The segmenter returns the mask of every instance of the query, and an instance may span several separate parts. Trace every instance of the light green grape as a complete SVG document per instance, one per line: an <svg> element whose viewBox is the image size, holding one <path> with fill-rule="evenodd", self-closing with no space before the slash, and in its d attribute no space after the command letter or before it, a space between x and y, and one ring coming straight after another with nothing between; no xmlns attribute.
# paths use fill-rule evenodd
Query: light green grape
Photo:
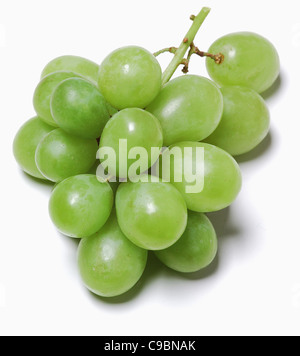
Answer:
<svg viewBox="0 0 300 356"><path fill-rule="evenodd" d="M104 297L115 297L124 294L134 287L141 277L146 267L148 252L136 246L126 238L120 229L114 212L108 221L102 229L94 235L81 241L78 251L78 265L83 282L88 289L95 294Z"/></svg>
<svg viewBox="0 0 300 356"><path fill-rule="evenodd" d="M163 154L161 158L160 174L164 180L170 179L171 183L181 192L187 204L188 209L197 212L212 212L221 210L232 204L240 192L242 180L239 167L235 160L225 151L217 147L205 143L187 142L183 142L171 146ZM204 160L203 156L197 153L197 148L204 149ZM175 149L178 153L170 160L170 154Z"/></svg>
<svg viewBox="0 0 300 356"><path fill-rule="evenodd" d="M65 131L75 136L89 139L101 137L100 136L103 130L110 117L105 99L94 85L84 79L78 78L72 78L64 81L56 87L51 100L51 113L56 123Z"/></svg>
<svg viewBox="0 0 300 356"><path fill-rule="evenodd" d="M169 183L165 183L157 180L156 182L148 182L144 181L136 183L130 182L121 184L118 189L116 197L116 206L118 221L121 229L125 235L135 244L140 247L150 250L161 250L169 247L178 241L185 230L187 222L187 208L184 200L179 192Z"/></svg>
<svg viewBox="0 0 300 356"><path fill-rule="evenodd" d="M193 273L205 268L211 264L216 256L218 247L218 243L216 233L212 224L208 218L204 214L190 211L189 213L187 227L183 235L176 244L164 250L155 252L156 256L168 267L176 271L184 273Z"/></svg>
<svg viewBox="0 0 300 356"><path fill-rule="evenodd" d="M207 57L207 69L210 77L220 85L223 86L231 85L244 86L251 88L259 93L264 92L272 86L278 77L280 70L280 61L279 56L275 48L268 40L261 36L250 32L241 32L227 35L217 40L209 49L209 53L216 54L222 53L224 56L224 62L219 64Z"/></svg>
<svg viewBox="0 0 300 356"><path fill-rule="evenodd" d="M113 204L113 192L109 184L104 182L100 183L95 175L78 175L67 179L57 185L52 193L49 205L49 210L52 221L60 232L68 236L78 238L88 237L94 234L100 230L106 222L110 216Z"/></svg>
<svg viewBox="0 0 300 356"><path fill-rule="evenodd" d="M93 166L96 160L96 155L98 147L96 140L89 140L75 137L66 133L61 129L56 129L46 136L39 144L36 151L36 164L41 173L49 180L55 182L60 182L69 177L87 173Z"/></svg>
<svg viewBox="0 0 300 356"><path fill-rule="evenodd" d="M215 130L219 123L222 115L223 107L223 100L222 95L218 87L211 81L205 78L194 75L188 75L174 79L165 86L153 102L146 109L157 117L161 124L163 129L164 141L165 146L184 141L200 141L206 138Z"/></svg>
<svg viewBox="0 0 300 356"><path fill-rule="evenodd" d="M80 57L78 56L67 55L56 58L46 65L42 73L41 77L42 79L48 75L59 71L72 72L76 73L80 76L87 79L93 83L97 84L98 79L99 65L85 58Z"/></svg>
<svg viewBox="0 0 300 356"><path fill-rule="evenodd" d="M33 102L35 110L40 118L50 125L56 127L58 126L52 116L50 104L53 93L57 86L63 81L70 78L78 77L78 75L72 72L56 72L47 76L41 80L36 89L34 95Z"/></svg>
<svg viewBox="0 0 300 356"><path fill-rule="evenodd" d="M109 147L116 153L116 167L112 167L109 173L114 176L125 178L129 175L133 176L145 172L158 159L163 142L163 138L161 126L159 122L152 114L137 108L133 108L129 109L125 109L114 115L108 122L103 131L100 142L100 148ZM128 158L129 151L137 147L141 147L145 149L145 157L142 157ZM131 172L132 165L139 159L143 168L142 172ZM120 145L120 140L125 140L127 140L127 148L128 154ZM157 151L151 153L151 148L158 147ZM120 160L120 154L125 157Z"/></svg>
<svg viewBox="0 0 300 356"><path fill-rule="evenodd" d="M35 159L35 155L37 147L43 138L52 131L54 130L54 127L50 126L38 117L35 117L25 123L20 129L15 137L13 145L13 150L15 158L22 170L33 177L45 180L46 178L41 174L36 165Z"/></svg>
<svg viewBox="0 0 300 356"><path fill-rule="evenodd" d="M161 88L162 73L161 68L156 58L148 51L140 47L130 46L118 49L109 55L100 66L98 84L101 92L109 103L114 107L120 110L127 108L144 108L152 102L159 92Z"/></svg>
<svg viewBox="0 0 300 356"><path fill-rule="evenodd" d="M205 142L218 146L234 156L243 154L248 152L255 148L268 135L270 124L270 118L269 111L262 97L253 90L245 87L231 86L221 88L224 99L224 110L222 119L220 124L213 134L206 139Z"/></svg>

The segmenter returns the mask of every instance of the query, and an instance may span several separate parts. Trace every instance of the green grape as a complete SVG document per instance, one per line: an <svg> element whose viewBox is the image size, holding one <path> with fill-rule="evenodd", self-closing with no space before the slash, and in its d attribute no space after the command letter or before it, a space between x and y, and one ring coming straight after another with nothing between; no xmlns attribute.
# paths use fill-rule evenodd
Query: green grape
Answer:
<svg viewBox="0 0 300 356"><path fill-rule="evenodd" d="M52 193L49 205L49 210L51 218L54 224L60 232L70 237L81 238L88 237L94 234L100 230L106 222L110 216L113 204L113 192L108 182L98 182L96 175L78 175L67 179L57 185Z"/></svg>
<svg viewBox="0 0 300 356"><path fill-rule="evenodd" d="M164 145L168 146L175 143L183 141L201 141L210 135L217 127L221 119L223 108L223 102L222 95L218 87L211 81L203 77L192 75L187 75L175 79L168 83L152 103L146 109L157 117L162 125L164 138Z"/></svg>
<svg viewBox="0 0 300 356"><path fill-rule="evenodd" d="M54 119L58 126L68 133L76 136L89 139L99 138L106 124L110 117L105 99L94 85L84 79L78 78L72 78L64 81L56 87L51 100L51 112Z"/></svg>
<svg viewBox="0 0 300 356"><path fill-rule="evenodd" d="M224 99L224 110L222 119L220 124L213 134L206 139L205 142L218 146L234 156L243 154L248 152L255 148L260 143L261 143L268 133L270 125L270 118L269 111L262 97L253 90L245 87L230 86L221 88Z"/></svg>
<svg viewBox="0 0 300 356"><path fill-rule="evenodd" d="M216 256L218 247L218 243L216 233L212 224L205 214L190 211L189 213L187 227L183 235L176 244L164 250L155 252L156 256L168 267L176 271L184 273L193 273L205 268L210 265Z"/></svg>
<svg viewBox="0 0 300 356"><path fill-rule="evenodd" d="M222 53L224 56L224 62L219 64L207 57L207 69L209 74L212 79L222 86L231 85L245 86L251 88L259 93L264 92L272 86L278 77L280 70L280 61L279 56L275 48L268 40L257 34L248 32L240 32L227 35L217 40L209 49L209 53L216 54Z"/></svg>
<svg viewBox="0 0 300 356"><path fill-rule="evenodd" d="M41 174L36 165L35 159L35 155L37 147L43 138L53 130L54 130L54 127L48 125L42 120L38 117L35 117L25 123L20 129L15 137L13 145L13 150L15 158L18 163L23 170L28 174L36 178L45 180L46 178Z"/></svg>
<svg viewBox="0 0 300 356"><path fill-rule="evenodd" d="M81 241L78 250L78 265L83 282L88 289L95 294L104 297L115 297L124 294L134 287L141 277L146 267L148 252L138 247L127 239L119 228L115 213L113 213L108 221L100 231L94 235Z"/></svg>
<svg viewBox="0 0 300 356"><path fill-rule="evenodd" d="M114 115L109 121L103 131L100 142L100 148L108 147L114 150L116 154L116 167L111 167L110 174L119 177L124 178L145 172L158 158L162 147L163 139L161 126L159 122L152 114L137 108L132 108L130 109L125 109ZM141 147L145 149L145 155L140 157L139 160L143 168L142 172L133 171L133 164L137 162L137 158L128 158L128 153L133 149L134 151L136 147ZM127 153L125 147L120 146L120 140L126 140L127 140ZM157 151L150 150L153 147L158 147ZM119 158L121 154L123 157Z"/></svg>
<svg viewBox="0 0 300 356"><path fill-rule="evenodd" d="M170 180L173 185L181 192L187 204L188 209L197 212L212 212L221 210L232 204L240 192L242 180L239 167L235 160L226 152L219 148L205 143L187 142L183 142L174 145L164 152L160 160L161 166L160 174L164 180ZM197 155L197 149L204 149L204 158ZM177 149L177 153L172 160L170 154ZM185 167L189 167L188 171Z"/></svg>
<svg viewBox="0 0 300 356"><path fill-rule="evenodd" d="M34 107L36 111L40 118L50 125L57 127L57 124L53 118L51 112L50 104L53 93L57 86L63 81L70 78L78 77L78 75L72 72L57 72L49 75L42 79L38 85L35 91L33 101Z"/></svg>
<svg viewBox="0 0 300 356"><path fill-rule="evenodd" d="M92 82L97 84L98 79L99 65L87 59L77 56L67 55L56 58L49 63L47 65L44 69L41 76L42 79L48 75L60 71L77 73L80 76L87 79Z"/></svg>
<svg viewBox="0 0 300 356"><path fill-rule="evenodd" d="M69 177L89 172L96 160L96 155L98 147L96 140L89 140L75 137L66 133L61 129L56 129L46 136L39 144L36 151L36 164L41 173L49 180L55 182L60 182Z"/></svg>
<svg viewBox="0 0 300 356"><path fill-rule="evenodd" d="M148 51L140 47L132 46L117 49L107 57L100 66L98 81L99 87L101 92L109 103L114 107L120 110L122 109L135 107L140 108L144 108L152 102L159 92L161 88L162 73L161 68L156 58Z"/></svg>
<svg viewBox="0 0 300 356"><path fill-rule="evenodd" d="M140 247L150 250L161 250L169 247L178 241L185 230L187 222L187 208L184 200L179 192L169 183L162 182L158 180L155 182L147 181L142 178L142 181L136 183L130 182L121 184L118 189L116 197L116 206L118 221L121 229L125 235L135 244Z"/></svg>

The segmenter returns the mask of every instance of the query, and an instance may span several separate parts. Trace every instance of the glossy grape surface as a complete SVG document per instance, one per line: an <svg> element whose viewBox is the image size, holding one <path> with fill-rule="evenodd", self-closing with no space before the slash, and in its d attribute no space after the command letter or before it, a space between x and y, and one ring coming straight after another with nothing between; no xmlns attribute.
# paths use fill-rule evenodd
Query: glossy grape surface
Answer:
<svg viewBox="0 0 300 356"><path fill-rule="evenodd" d="M67 55L56 58L47 64L42 73L41 77L42 79L48 75L58 71L73 72L84 78L85 78L92 82L96 84L98 79L99 65L87 59L82 57L69 55Z"/></svg>
<svg viewBox="0 0 300 356"><path fill-rule="evenodd" d="M280 70L280 63L279 56L273 44L263 37L257 34L249 32L241 32L227 35L217 40L209 49L209 53L216 54L222 53L225 58L224 62L220 64L215 63L212 59L207 58L207 69L211 78L221 86L233 85L244 86L251 88L257 92L262 93L271 87L278 77Z"/></svg>
<svg viewBox="0 0 300 356"><path fill-rule="evenodd" d="M161 126L159 122L152 114L137 108L132 108L130 109L125 109L114 115L109 121L105 127L100 140L100 148L109 147L113 149L116 154L117 167L110 172L114 176L125 178L130 174L130 166L139 158L144 168L141 174L145 171L158 159L163 142L163 138ZM144 157L131 158L127 159L128 155L120 147L120 139L127 139L127 152L136 147L143 147L146 151L147 155ZM156 147L160 149L152 155L151 153L151 147ZM124 159L119 159L120 153L124 155Z"/></svg>
<svg viewBox="0 0 300 356"><path fill-rule="evenodd" d="M56 72L47 76L41 80L36 89L34 95L33 101L34 107L36 111L40 118L50 125L56 127L58 126L52 116L51 112L51 108L50 104L53 93L57 86L63 81L70 78L78 77L78 75L72 72Z"/></svg>
<svg viewBox="0 0 300 356"><path fill-rule="evenodd" d="M211 81L205 78L194 75L187 75L175 79L170 82L164 87L156 98L146 109L157 117L161 124L163 129L164 141L165 146L184 141L200 141L206 138L216 129L221 119L223 108L223 100L222 95L218 87Z"/></svg>
<svg viewBox="0 0 300 356"><path fill-rule="evenodd" d="M84 138L91 139L100 137L103 130L110 117L105 99L94 85L84 79L78 78L72 78L64 81L58 85L53 94L51 101L51 113L56 123L65 131L72 135Z"/></svg>
<svg viewBox="0 0 300 356"><path fill-rule="evenodd" d="M36 178L45 180L46 178L41 174L36 165L35 159L35 155L37 147L43 138L52 131L54 130L54 127L50 126L38 117L35 117L25 123L20 129L15 137L13 145L13 150L15 158L18 163L22 169L28 174Z"/></svg>
<svg viewBox="0 0 300 356"><path fill-rule="evenodd" d="M240 192L242 181L240 169L237 163L228 153L221 149L205 143L187 142L182 142L170 147L171 151L175 146L182 156L171 160L170 168L170 176L172 184L181 192L187 204L189 210L200 212L210 212L222 210L232 204ZM194 172L199 172L199 182L204 177L204 186L202 192L189 193L186 188L194 186L195 182L189 182L184 173L184 167L192 167ZM161 166L162 170L161 174L163 179L167 180L166 172L168 173L166 162L163 157L169 153L166 150L161 158L162 162ZM196 151L196 147L204 148L204 173L202 169L202 160L197 160ZM175 182L175 176L174 172L181 177L181 182ZM191 152L188 155L185 151L185 148L192 148ZM174 164L176 169L174 171Z"/></svg>
<svg viewBox="0 0 300 356"><path fill-rule="evenodd" d="M218 127L211 136L206 139L205 142L218 146L234 156L243 154L248 152L255 148L260 143L261 143L268 133L270 125L270 115L266 104L262 97L253 90L248 88L242 87L232 86L230 87L224 87L221 89L224 100L224 110L220 125Z"/></svg>
<svg viewBox="0 0 300 356"><path fill-rule="evenodd" d="M104 297L113 297L121 295L129 291L138 282L142 275L146 266L148 253L147 251L136 246L126 238L120 229L114 212L109 220L99 232L92 236L81 241L78 251L78 263L81 276L85 285L89 290L98 295Z"/></svg>
<svg viewBox="0 0 300 356"><path fill-rule="evenodd" d="M89 237L99 231L109 218L113 204L113 191L108 183L102 183L98 181L95 175L79 175L67 179L57 185L52 193L49 205L49 210L52 221L60 232L68 236L79 238Z"/></svg>
<svg viewBox="0 0 300 356"><path fill-rule="evenodd" d="M176 244L164 250L155 252L156 256L167 266L172 269L179 272L188 273L196 272L210 265L214 259L217 253L218 245L217 237L213 226L208 218L204 214L190 211L189 214L187 228L183 235Z"/></svg>
<svg viewBox="0 0 300 356"><path fill-rule="evenodd" d="M109 103L114 107L120 110L127 108L144 108L152 102L159 92L161 88L161 81L162 73L161 68L156 58L150 52L143 48L134 46L129 46L118 49L112 53L104 60L100 66L98 84L101 92Z"/></svg>
<svg viewBox="0 0 300 356"><path fill-rule="evenodd" d="M118 189L116 197L116 207L119 225L125 235L134 243L138 246L150 250L162 250L176 243L183 233L186 227L187 221L187 210L185 202L180 193L169 183L157 182L122 183Z"/></svg>
<svg viewBox="0 0 300 356"><path fill-rule="evenodd" d="M60 182L69 177L87 173L93 166L96 160L96 155L98 147L96 140L90 140L78 138L65 133L62 129L56 129L46 136L39 144L36 151L36 164L41 173L48 179L54 182Z"/></svg>

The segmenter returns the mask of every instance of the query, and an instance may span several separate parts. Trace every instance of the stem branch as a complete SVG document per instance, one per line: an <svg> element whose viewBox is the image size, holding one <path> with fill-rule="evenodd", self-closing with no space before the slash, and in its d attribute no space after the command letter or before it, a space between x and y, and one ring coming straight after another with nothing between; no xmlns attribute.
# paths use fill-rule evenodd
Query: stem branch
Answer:
<svg viewBox="0 0 300 356"><path fill-rule="evenodd" d="M163 74L162 81L163 86L170 80L177 69L182 62L187 51L190 47L194 40L200 28L204 22L206 18L210 12L211 8L204 7L201 11L196 18L192 17L193 23L191 27L178 49L177 49L173 59Z"/></svg>
<svg viewBox="0 0 300 356"><path fill-rule="evenodd" d="M222 53L216 54L216 55L201 51L197 48L195 48L195 52L194 53L201 57L207 57L213 59L217 64L221 64L223 63L225 58L223 54Z"/></svg>
<svg viewBox="0 0 300 356"><path fill-rule="evenodd" d="M185 75L186 74L189 72L189 66L192 55L195 53L195 46L193 42L190 47L190 49L188 53L187 59L185 60L186 62L182 71Z"/></svg>
<svg viewBox="0 0 300 356"><path fill-rule="evenodd" d="M169 52L170 53L175 54L177 50L177 48L175 47L168 47L170 48L166 48L161 50L154 53L154 56L157 57L161 54Z"/></svg>

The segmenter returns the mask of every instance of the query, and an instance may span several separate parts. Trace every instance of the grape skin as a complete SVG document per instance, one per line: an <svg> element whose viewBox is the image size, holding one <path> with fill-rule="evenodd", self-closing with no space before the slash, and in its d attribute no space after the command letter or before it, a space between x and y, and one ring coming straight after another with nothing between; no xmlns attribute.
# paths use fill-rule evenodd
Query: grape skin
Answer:
<svg viewBox="0 0 300 356"><path fill-rule="evenodd" d="M65 55L54 59L46 65L42 72L41 79L42 79L50 74L61 71L67 72L71 72L75 73L84 78L96 84L98 79L99 65L87 59L82 57L69 55Z"/></svg>
<svg viewBox="0 0 300 356"><path fill-rule="evenodd" d="M171 182L182 194L187 204L188 209L197 212L207 213L221 210L231 205L237 197L241 189L242 181L240 168L234 158L222 149L206 143L188 142L182 142L177 144L170 146L170 150L176 146L181 152L183 157L171 161ZM197 193L189 193L186 188L191 185L184 179L184 168L190 161L194 172L197 171L196 167L203 162L197 161L196 152L196 147L204 149L204 176L202 172L204 179L204 187L202 191ZM174 165L178 167L182 166L182 177L181 182L175 182L174 175ZM164 175L169 172L166 168L166 164L163 159L164 155L168 154L168 151L165 151L160 159L161 163L161 169L160 173L165 180ZM185 148L192 148L192 155L186 155Z"/></svg>
<svg viewBox="0 0 300 356"><path fill-rule="evenodd" d="M58 126L68 133L78 137L89 139L95 139L101 136L103 130L110 117L105 99L94 85L84 79L78 78L72 78L64 81L56 87L51 99L51 112L54 119Z"/></svg>
<svg viewBox="0 0 300 356"><path fill-rule="evenodd" d="M263 37L257 34L249 32L240 32L227 35L215 41L209 49L209 53L215 54L222 53L225 59L221 65L216 63L208 57L206 63L208 72L210 76L215 82L221 86L233 85L249 87L261 94L271 87L279 76L280 68L280 61L279 56L273 44Z"/></svg>
<svg viewBox="0 0 300 356"><path fill-rule="evenodd" d="M55 129L55 128L46 124L43 120L38 117L34 117L25 123L19 130L15 137L13 144L13 150L14 156L16 160L24 172L34 177L39 179L46 180L46 179L37 168L35 160L35 156L37 147L44 137L48 134Z"/></svg>
<svg viewBox="0 0 300 356"><path fill-rule="evenodd" d="M98 81L99 89L109 103L114 107L120 110L128 108L144 108L151 103L160 91L162 83L162 73L161 68L157 60L150 52L143 48L134 46L119 48L106 57L100 66Z"/></svg>
<svg viewBox="0 0 300 356"><path fill-rule="evenodd" d="M104 297L115 297L124 294L134 287L141 277L145 269L148 255L147 251L136 246L126 238L120 229L114 211L110 218L103 228L99 232L92 236L81 241L78 250L78 264L80 273L84 284L90 291L99 296Z"/></svg>
<svg viewBox="0 0 300 356"><path fill-rule="evenodd" d="M189 211L187 227L183 235L176 244L164 250L155 252L155 254L159 259L162 262L168 267L178 272L185 273L193 273L205 268L211 264L216 256L218 247L218 243L216 233L212 224L205 214Z"/></svg>
<svg viewBox="0 0 300 356"><path fill-rule="evenodd" d="M36 164L41 173L49 180L55 182L60 182L69 177L87 173L92 167L96 161L96 155L98 148L97 141L78 138L65 133L62 129L56 129L46 136L39 144L36 151Z"/></svg>
<svg viewBox="0 0 300 356"><path fill-rule="evenodd" d="M194 75L187 75L175 79L166 84L154 101L146 109L157 117L161 124L163 129L164 141L164 146L169 146L175 143L185 141L201 141L210 135L217 127L220 122L223 110L223 97L218 87L213 82L206 78Z"/></svg>
<svg viewBox="0 0 300 356"><path fill-rule="evenodd" d="M223 116L219 125L212 135L208 137L205 141L206 142L219 147L223 149L233 156L236 156L247 153L253 149L262 142L269 132L270 124L270 115L266 104L262 97L253 90L245 87L230 86L221 88L224 100L224 109Z"/></svg>
<svg viewBox="0 0 300 356"><path fill-rule="evenodd" d="M78 77L78 75L72 72L57 72L50 74L41 80L36 89L34 93L33 103L35 110L39 117L45 121L48 124L55 127L59 127L53 118L51 112L51 108L50 104L53 93L57 86L63 81L70 78Z"/></svg>
<svg viewBox="0 0 300 356"><path fill-rule="evenodd" d="M145 167L144 171L151 167L152 161L156 161L158 159L163 142L162 128L158 120L152 114L137 108L133 108L129 109L125 109L114 115L108 122L103 131L100 142L100 149L106 147L113 149L116 154L116 169L110 172L114 176L122 178L127 178L131 166L137 159L126 159L123 161L118 160L121 151L120 144L120 140L125 139L127 140L127 145L128 153L130 152L131 148L140 147L144 148L147 153L146 161L145 162L141 156L141 164ZM151 148L156 146L158 150L156 154L151 154ZM138 173L143 173L143 171Z"/></svg>
<svg viewBox="0 0 300 356"><path fill-rule="evenodd" d="M52 221L60 232L70 237L81 238L89 237L99 231L106 222L110 216L113 204L113 192L108 182L102 183L98 181L96 175L79 175L67 179L57 185L53 191L51 197L49 204L49 211Z"/></svg>
<svg viewBox="0 0 300 356"><path fill-rule="evenodd" d="M121 184L117 190L116 201L116 206L118 221L121 229L125 235L135 244L140 247L150 250L159 250L167 248L177 242L185 230L187 222L187 208L184 200L178 191L169 183L165 183L160 181L154 182L148 182L142 181L137 183L130 182Z"/></svg>

